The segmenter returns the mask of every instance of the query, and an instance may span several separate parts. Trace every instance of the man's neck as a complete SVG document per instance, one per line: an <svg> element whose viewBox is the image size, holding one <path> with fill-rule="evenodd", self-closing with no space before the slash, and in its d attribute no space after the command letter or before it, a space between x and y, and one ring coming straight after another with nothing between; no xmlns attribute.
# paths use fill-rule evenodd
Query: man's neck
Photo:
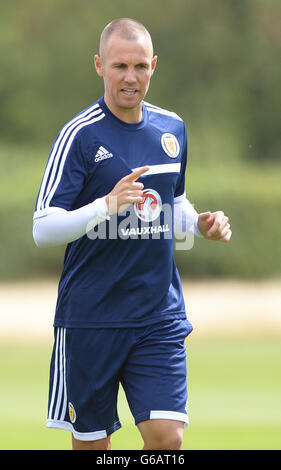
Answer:
<svg viewBox="0 0 281 470"><path fill-rule="evenodd" d="M126 123L130 124L139 123L142 119L142 103L140 103L137 107L133 108L124 108L113 106L107 99L105 95L104 98L105 103L109 109L117 118Z"/></svg>

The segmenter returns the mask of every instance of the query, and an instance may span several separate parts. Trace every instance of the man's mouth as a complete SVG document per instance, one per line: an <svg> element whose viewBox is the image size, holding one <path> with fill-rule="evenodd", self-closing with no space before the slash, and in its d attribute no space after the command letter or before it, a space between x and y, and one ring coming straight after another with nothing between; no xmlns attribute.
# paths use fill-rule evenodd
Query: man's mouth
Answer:
<svg viewBox="0 0 281 470"><path fill-rule="evenodd" d="M137 90L135 89L130 89L125 88L121 89L121 92L127 95L128 96L132 96L137 93Z"/></svg>

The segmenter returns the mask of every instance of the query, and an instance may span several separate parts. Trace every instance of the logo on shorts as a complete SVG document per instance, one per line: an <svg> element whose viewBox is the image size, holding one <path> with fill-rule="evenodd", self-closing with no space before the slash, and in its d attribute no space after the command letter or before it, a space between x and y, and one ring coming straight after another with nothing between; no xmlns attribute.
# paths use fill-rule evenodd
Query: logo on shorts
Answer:
<svg viewBox="0 0 281 470"><path fill-rule="evenodd" d="M167 155L172 158L176 158L179 154L180 147L177 139L173 134L169 133L164 133L161 138L161 143L162 147Z"/></svg>
<svg viewBox="0 0 281 470"><path fill-rule="evenodd" d="M136 214L138 218L146 222L154 221L160 214L162 207L162 203L161 198L158 192L152 189L145 189L143 192L143 199L141 203L134 203L134 209Z"/></svg>
<svg viewBox="0 0 281 470"><path fill-rule="evenodd" d="M76 414L73 404L69 402L68 407L70 420L73 424L76 420Z"/></svg>

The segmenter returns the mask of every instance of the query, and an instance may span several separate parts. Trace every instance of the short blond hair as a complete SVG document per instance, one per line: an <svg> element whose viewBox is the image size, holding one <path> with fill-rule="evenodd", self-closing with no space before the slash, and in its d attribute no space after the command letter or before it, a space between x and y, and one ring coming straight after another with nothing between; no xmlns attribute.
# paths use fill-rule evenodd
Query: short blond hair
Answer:
<svg viewBox="0 0 281 470"><path fill-rule="evenodd" d="M113 33L117 33L120 37L126 40L131 41L137 40L141 35L146 35L151 43L152 51L153 55L153 47L152 40L150 34L143 24L136 20L129 18L119 18L112 21L106 25L101 34L100 40L99 51L99 55L103 58L106 45L109 39Z"/></svg>

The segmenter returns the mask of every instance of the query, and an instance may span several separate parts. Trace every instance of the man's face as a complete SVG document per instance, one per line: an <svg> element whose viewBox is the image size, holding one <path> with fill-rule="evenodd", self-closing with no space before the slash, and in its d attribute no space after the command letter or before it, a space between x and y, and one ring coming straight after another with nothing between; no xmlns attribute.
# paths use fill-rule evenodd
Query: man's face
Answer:
<svg viewBox="0 0 281 470"><path fill-rule="evenodd" d="M157 57L153 57L152 48L150 41L145 35L141 35L137 40L130 41L123 39L117 34L112 34L107 43L102 57L95 56L95 64L98 75L103 77L105 89L105 101L112 112L122 119L122 116L131 112L132 115L138 113L141 108L141 103L148 91L150 80L156 65Z"/></svg>

